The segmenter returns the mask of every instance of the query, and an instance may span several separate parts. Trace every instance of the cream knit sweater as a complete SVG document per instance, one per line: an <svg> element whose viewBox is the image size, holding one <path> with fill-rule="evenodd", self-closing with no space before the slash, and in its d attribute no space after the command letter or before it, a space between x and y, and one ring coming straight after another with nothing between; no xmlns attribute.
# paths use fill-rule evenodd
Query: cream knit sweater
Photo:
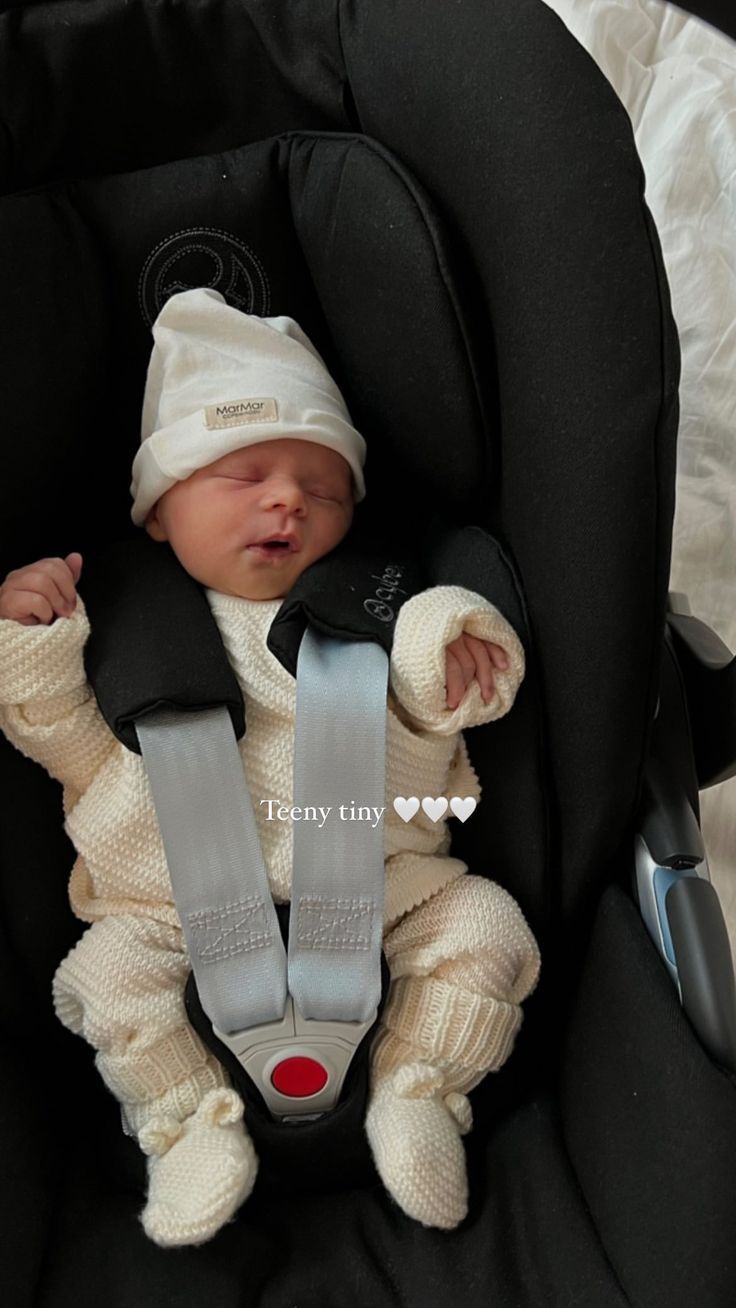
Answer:
<svg viewBox="0 0 736 1308"><path fill-rule="evenodd" d="M388 1065L399 1065L404 1042L415 1030L417 1046L425 1045L449 994L439 1004L443 955L431 949L434 932L450 931L455 957L461 959L464 1011L453 1016L467 1028L472 1015L476 1039L485 1038L502 1010L508 1010L499 1039L507 1054L521 1019L509 1014L535 985L539 962L535 941L514 901L499 885L483 885L495 897L485 925L498 945L497 994L505 1003L469 1014L467 997L486 994L474 955L480 933L470 900L464 907L465 920L440 907L454 900L438 893L468 872L463 861L447 856L450 834L446 819L434 823L421 809L407 824L392 808L395 797L482 796L460 732L464 728L495 720L509 711L524 673L524 650L510 625L487 600L461 586L436 586L409 599L399 611L390 661L384 830L386 869L384 936L390 966L402 949L401 966L391 968L409 986L396 1010L401 1030L383 1038ZM0 618L0 729L21 752L38 762L63 785L64 827L77 852L68 889L74 914L90 923L112 914L142 916L179 927L160 831L142 758L124 747L108 729L86 680L82 652L90 629L84 603L79 595L74 614L45 626L25 626ZM292 804L296 682L267 648L266 636L282 600L256 601L205 592L245 698L248 729L239 743L274 901L290 899L293 827L290 820L270 819L261 798ZM445 647L463 631L501 645L510 659L506 671L495 671L495 695L486 705L475 681L454 711L445 706ZM412 976L428 978L435 966L434 990L411 991ZM413 918L418 922L416 939L405 931ZM409 913L432 899L423 916ZM480 1074L465 1080L464 1089L480 1080Z"/></svg>

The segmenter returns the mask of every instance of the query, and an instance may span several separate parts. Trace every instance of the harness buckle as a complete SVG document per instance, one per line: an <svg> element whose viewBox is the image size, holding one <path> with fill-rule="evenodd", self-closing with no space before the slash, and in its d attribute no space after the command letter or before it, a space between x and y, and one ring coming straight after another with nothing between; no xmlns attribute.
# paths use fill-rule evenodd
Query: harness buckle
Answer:
<svg viewBox="0 0 736 1308"><path fill-rule="evenodd" d="M301 1015L291 995L287 995L285 1010L281 1020L226 1034L213 1025L214 1034L233 1054L256 1086L275 1119L293 1122L317 1119L337 1106L345 1079L354 1055L363 1038L376 1021L378 1009L365 1022L307 1020Z"/></svg>

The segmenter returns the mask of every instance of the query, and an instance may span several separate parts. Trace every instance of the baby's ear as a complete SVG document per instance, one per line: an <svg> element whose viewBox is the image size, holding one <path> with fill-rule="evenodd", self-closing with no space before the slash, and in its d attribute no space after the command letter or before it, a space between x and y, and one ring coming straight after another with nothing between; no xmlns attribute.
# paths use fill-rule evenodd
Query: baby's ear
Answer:
<svg viewBox="0 0 736 1308"><path fill-rule="evenodd" d="M154 540L162 542L167 540L166 532L158 517L157 505L154 505L147 517L144 525L147 532Z"/></svg>

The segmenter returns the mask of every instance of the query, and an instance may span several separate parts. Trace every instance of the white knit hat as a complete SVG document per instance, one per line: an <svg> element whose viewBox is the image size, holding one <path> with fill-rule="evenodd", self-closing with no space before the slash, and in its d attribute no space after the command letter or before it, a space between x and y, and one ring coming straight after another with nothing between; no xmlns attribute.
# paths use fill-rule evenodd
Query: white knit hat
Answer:
<svg viewBox="0 0 736 1308"><path fill-rule="evenodd" d="M152 506L172 485L235 450L269 440L291 438L312 441L334 450L346 459L353 473L353 497L356 502L366 497L363 473L367 444L353 426L342 396L315 347L295 321L288 317L261 318L230 307L218 291L203 287L180 292L168 298L153 326L154 346L149 364L143 403L141 444L132 465L133 524L142 526Z"/></svg>

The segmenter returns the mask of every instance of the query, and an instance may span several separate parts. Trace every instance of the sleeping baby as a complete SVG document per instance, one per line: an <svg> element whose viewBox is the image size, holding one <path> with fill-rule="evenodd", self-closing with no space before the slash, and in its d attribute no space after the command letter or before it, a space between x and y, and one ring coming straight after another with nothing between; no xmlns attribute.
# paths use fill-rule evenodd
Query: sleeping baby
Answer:
<svg viewBox="0 0 736 1308"><path fill-rule="evenodd" d="M66 831L77 853L70 880L71 908L89 927L57 969L52 988L59 1021L93 1045L101 1078L121 1104L124 1126L147 1156L148 1194L140 1217L147 1235L161 1246L201 1245L230 1220L253 1189L259 1163L244 1118L244 1106L225 1070L190 1026L183 1001L189 964L143 758L123 746L106 725L85 675L83 652L90 628L79 584L83 559L75 552L12 570L0 588L0 726L10 741L62 783ZM396 796L481 796L461 731L507 714L524 674L524 649L510 625L488 600L460 586L436 586L409 598L399 610L390 657L386 733L384 949L391 977L387 1001L372 1038L366 1132L377 1173L404 1213L428 1227L452 1230L466 1217L469 1201L463 1136L473 1127L469 1092L508 1059L522 1020L521 1003L536 986L540 963L536 942L517 904L503 888L449 855L450 829L420 810L406 823L392 807ZM245 315L208 287L172 295L156 319L144 398L141 444L133 464L132 521L169 548L203 588L244 696L248 730L238 741L274 902L291 900L292 822L270 820L265 798L292 805L296 681L267 647L268 629L302 571L337 547L351 527L355 502L364 498L365 444L318 352L292 318Z"/></svg>

